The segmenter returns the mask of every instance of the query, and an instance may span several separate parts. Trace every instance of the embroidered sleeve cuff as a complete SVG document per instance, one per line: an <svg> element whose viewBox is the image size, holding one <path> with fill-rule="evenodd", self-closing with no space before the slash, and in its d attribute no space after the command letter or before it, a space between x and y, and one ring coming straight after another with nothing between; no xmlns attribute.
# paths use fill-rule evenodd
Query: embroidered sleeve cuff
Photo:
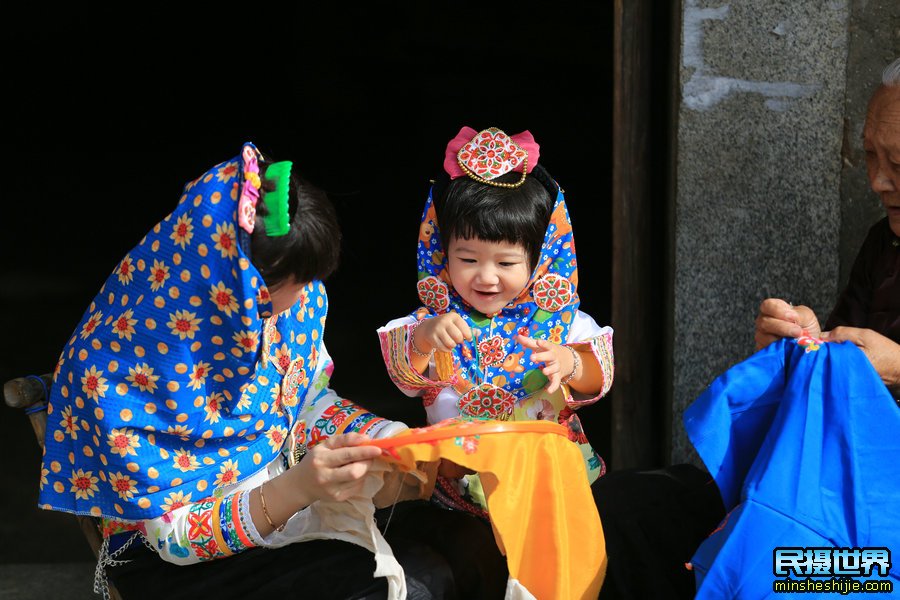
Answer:
<svg viewBox="0 0 900 600"><path fill-rule="evenodd" d="M590 339L566 344L575 348L583 357L588 348L599 366L602 377L602 383L599 391L595 396L584 398L576 398L575 395L584 396L573 389L566 401L570 407L575 408L590 404L596 401L607 394L612 384L614 375L614 358L612 338L612 331L608 331Z"/></svg>
<svg viewBox="0 0 900 600"><path fill-rule="evenodd" d="M252 546L262 547L266 545L264 539L259 533L250 515L250 490L240 495L238 507L240 524L248 540Z"/></svg>
<svg viewBox="0 0 900 600"><path fill-rule="evenodd" d="M414 369L410 363L409 357L412 351L410 347L412 340L411 331L417 324L413 323L388 330L382 330L378 332L384 361L390 378L397 387L406 392L416 392L436 387L446 387L450 385L451 381L435 381L424 376Z"/></svg>
<svg viewBox="0 0 900 600"><path fill-rule="evenodd" d="M249 515L249 500L246 500L247 510L245 506L245 496L249 499L249 492L241 491L224 498L220 505L219 518L222 536L230 550L235 554L258 545L247 530L247 522L253 523Z"/></svg>
<svg viewBox="0 0 900 600"><path fill-rule="evenodd" d="M311 448L325 439L335 435L354 432L375 437L381 430L394 422L387 419L380 417L347 399L341 398L329 388L321 401L317 401L316 405L319 410L316 414L305 414L307 447Z"/></svg>
<svg viewBox="0 0 900 600"><path fill-rule="evenodd" d="M259 545L261 541L249 515L249 493L242 491L220 498L207 498L190 505L188 519L187 543L196 560L205 561L227 557Z"/></svg>

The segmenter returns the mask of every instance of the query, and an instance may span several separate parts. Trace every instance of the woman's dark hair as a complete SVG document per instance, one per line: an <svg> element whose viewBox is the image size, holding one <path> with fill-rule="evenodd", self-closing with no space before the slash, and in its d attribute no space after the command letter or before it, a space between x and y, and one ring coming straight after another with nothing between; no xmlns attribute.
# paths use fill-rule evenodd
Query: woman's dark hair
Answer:
<svg viewBox="0 0 900 600"><path fill-rule="evenodd" d="M269 287L274 287L292 275L297 282L308 282L315 279L323 280L336 270L339 261L340 247L340 232L335 211L325 192L300 176L291 173L289 196L289 215L291 226L288 233L279 237L266 236L264 221L268 211L262 196L257 204L257 222L251 237L251 253L252 261ZM270 162L260 162L260 168L262 195L274 188L274 182L265 178L265 172Z"/></svg>
<svg viewBox="0 0 900 600"><path fill-rule="evenodd" d="M476 238L493 242L506 242L523 245L530 262L529 267L533 269L537 263L558 187L546 171L539 164L526 178L523 184L516 188L504 188L484 184L467 177L460 177L449 182L444 179L435 183L435 206L442 245L446 251L452 238L468 239ZM516 183L521 177L521 173L511 171L495 180L505 183Z"/></svg>

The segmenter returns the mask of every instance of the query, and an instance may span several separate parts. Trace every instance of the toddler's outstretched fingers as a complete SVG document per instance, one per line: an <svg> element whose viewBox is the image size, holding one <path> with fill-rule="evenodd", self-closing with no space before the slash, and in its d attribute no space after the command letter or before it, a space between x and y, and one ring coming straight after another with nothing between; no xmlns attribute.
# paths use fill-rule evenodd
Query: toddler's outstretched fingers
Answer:
<svg viewBox="0 0 900 600"><path fill-rule="evenodd" d="M550 376L548 385L546 388L547 392L553 394L559 387L561 378L558 372Z"/></svg>
<svg viewBox="0 0 900 600"><path fill-rule="evenodd" d="M464 340L472 340L474 336L473 335L473 331L462 317L456 313L452 313L454 316L453 321L457 329L462 335Z"/></svg>
<svg viewBox="0 0 900 600"><path fill-rule="evenodd" d="M528 336L518 335L516 339L523 346L534 351L544 349L540 344L541 340L537 340Z"/></svg>
<svg viewBox="0 0 900 600"><path fill-rule="evenodd" d="M545 367L541 371L548 379L548 383L545 387L549 394L555 392L559 386L559 382L561 378L559 372L559 364L552 352L547 352L551 355L545 364Z"/></svg>

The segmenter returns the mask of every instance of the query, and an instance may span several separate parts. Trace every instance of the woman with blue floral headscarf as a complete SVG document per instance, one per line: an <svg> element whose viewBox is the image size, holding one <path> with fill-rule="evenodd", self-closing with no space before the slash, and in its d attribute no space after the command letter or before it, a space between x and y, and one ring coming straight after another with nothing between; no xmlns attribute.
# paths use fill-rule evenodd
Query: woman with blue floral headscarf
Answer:
<svg viewBox="0 0 900 600"><path fill-rule="evenodd" d="M337 265L340 237L334 212L323 192L293 173L291 162L268 162L252 144L245 144L239 156L217 165L186 185L177 207L122 259L93 300L59 358L50 397L40 496L41 507L102 518L104 539L95 589L103 591L104 566L125 597L196 597L199 593L232 598L265 592L328 598L403 596L429 598L454 593L444 562L427 548L392 539L393 550L375 526L373 499L387 468L368 439L391 435L407 426L383 419L339 396L327 387L334 366L322 341L328 300L322 281Z"/></svg>

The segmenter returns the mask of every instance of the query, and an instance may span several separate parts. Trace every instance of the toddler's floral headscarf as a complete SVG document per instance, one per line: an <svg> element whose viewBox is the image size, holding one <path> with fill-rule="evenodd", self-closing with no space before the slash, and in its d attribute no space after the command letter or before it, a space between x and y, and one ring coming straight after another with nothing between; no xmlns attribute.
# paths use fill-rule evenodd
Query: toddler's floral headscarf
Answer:
<svg viewBox="0 0 900 600"><path fill-rule="evenodd" d="M514 300L493 317L483 316L466 303L450 284L446 255L441 243L438 222L432 196L434 188L429 192L421 220L417 254L418 276L417 290L424 307L413 313L420 319L452 311L459 312L479 334L474 341L461 343L452 351L453 370L459 377L454 386L462 395L459 407L463 414L481 418L504 419L510 416L516 400L535 392L546 385L547 379L531 359L531 351L516 343L515 336L520 334L561 344L566 342L568 331L579 305L577 290L577 264L573 234L562 190L557 186L555 200L537 263L526 286ZM465 163L458 155L467 151L466 158L479 153L470 147L480 138L493 145L525 150L529 173L537 163L537 145L529 132L505 138L502 130L490 129L473 136L475 129L465 128L448 145L445 168L452 177L462 176L469 170L487 179L499 175L490 172L490 165L477 172L483 161L469 160L466 169L453 169L454 164ZM513 171L526 162L511 154L492 160L500 165L498 173ZM480 387L481 393L466 393Z"/></svg>

